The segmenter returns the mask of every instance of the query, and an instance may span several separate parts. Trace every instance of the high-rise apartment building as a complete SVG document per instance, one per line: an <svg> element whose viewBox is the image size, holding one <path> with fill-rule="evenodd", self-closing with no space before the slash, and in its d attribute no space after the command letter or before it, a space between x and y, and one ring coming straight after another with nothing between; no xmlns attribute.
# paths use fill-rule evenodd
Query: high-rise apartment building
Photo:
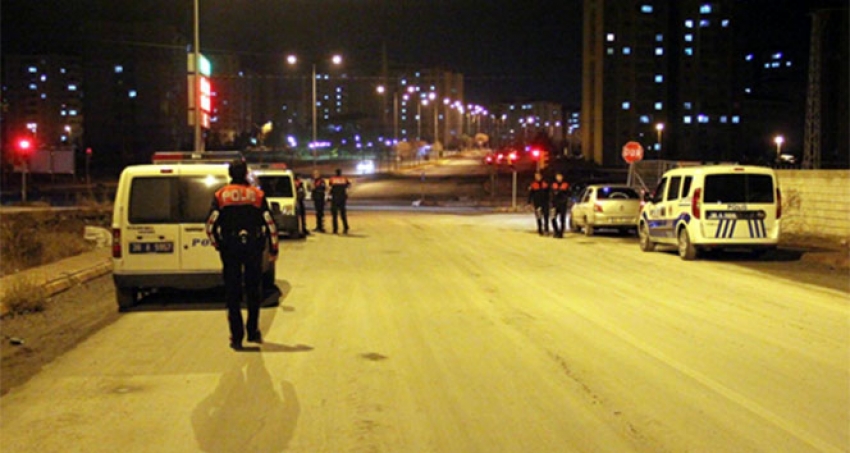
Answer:
<svg viewBox="0 0 850 453"><path fill-rule="evenodd" d="M620 148L629 140L643 143L646 158L710 161L737 159L734 140L742 121L739 98L735 83L737 61L734 36L734 2L730 0L703 1L693 0L586 0L584 4L582 117L581 132L583 153L586 158L605 165L623 164Z"/></svg>

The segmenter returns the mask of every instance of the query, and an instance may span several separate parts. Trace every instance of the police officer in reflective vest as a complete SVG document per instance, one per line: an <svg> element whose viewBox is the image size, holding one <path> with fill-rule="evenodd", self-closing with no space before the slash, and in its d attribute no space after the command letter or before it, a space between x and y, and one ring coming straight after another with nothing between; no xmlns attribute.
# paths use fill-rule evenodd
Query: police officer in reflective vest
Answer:
<svg viewBox="0 0 850 453"><path fill-rule="evenodd" d="M533 205L535 211L535 215L537 223L537 227L539 235L549 235L549 229L550 190L549 184L544 181L541 173L537 172L534 177L535 179L530 185L528 191L528 203Z"/></svg>
<svg viewBox="0 0 850 453"><path fill-rule="evenodd" d="M552 220L553 229L555 238L563 238L565 229L566 215L569 199L569 183L565 181L562 173L558 172L556 175L556 179L551 188L552 194L552 202L554 209L554 214Z"/></svg>
<svg viewBox="0 0 850 453"><path fill-rule="evenodd" d="M303 181L297 174L295 177L297 211L298 223L299 223L298 227L302 235L306 236L310 234L307 227L306 220L306 208L305 204L306 194L306 189Z"/></svg>
<svg viewBox="0 0 850 453"><path fill-rule="evenodd" d="M349 179L343 176L340 169L336 169L335 175L329 181L331 197L331 207L333 227L333 232L335 235L338 231L338 216L341 217L343 228L343 233L347 234L349 230L347 218L346 206L348 194L347 193L351 184Z"/></svg>
<svg viewBox="0 0 850 453"><path fill-rule="evenodd" d="M223 274L232 348L238 350L242 348L243 334L247 331L248 342L262 343L262 336L258 326L261 300L261 285L264 248L269 245L269 259L276 260L278 252L278 237L276 227L263 191L250 185L247 180L247 166L242 160L236 160L231 163L229 170L231 183L216 191L206 226L206 232L213 245L220 254L223 266ZM243 293L247 300L248 316L244 326L241 311Z"/></svg>
<svg viewBox="0 0 850 453"><path fill-rule="evenodd" d="M321 177L318 170L314 170L313 174L311 191L311 195L314 205L316 220L316 227L314 231L325 233L323 221L325 200L327 187L325 179Z"/></svg>

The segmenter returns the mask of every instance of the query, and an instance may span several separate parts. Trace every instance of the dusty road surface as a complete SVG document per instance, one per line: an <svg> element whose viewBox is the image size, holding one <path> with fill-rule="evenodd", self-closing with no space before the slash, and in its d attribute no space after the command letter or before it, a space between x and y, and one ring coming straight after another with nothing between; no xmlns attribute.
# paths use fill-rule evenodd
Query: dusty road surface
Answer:
<svg viewBox="0 0 850 453"><path fill-rule="evenodd" d="M561 241L531 234L529 216L353 212L350 236L322 235L285 243L278 278L283 295L280 306L262 310L262 324L267 342L256 350L236 353L228 348L224 313L190 294L171 296L178 304L151 302L98 332L3 398L0 449L4 452L556 452L841 452L850 446L850 307L844 274L825 278L833 284L817 284L780 276L770 269L800 266L794 261L758 264L723 259L684 263L671 253L641 253L633 238L571 235Z"/></svg>

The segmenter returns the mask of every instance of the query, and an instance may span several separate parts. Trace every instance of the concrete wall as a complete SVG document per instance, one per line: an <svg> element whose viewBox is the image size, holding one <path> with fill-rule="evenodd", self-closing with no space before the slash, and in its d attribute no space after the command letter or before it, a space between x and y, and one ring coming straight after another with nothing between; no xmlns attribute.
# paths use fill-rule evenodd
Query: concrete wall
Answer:
<svg viewBox="0 0 850 453"><path fill-rule="evenodd" d="M783 234L800 235L819 237L840 241L850 241L850 170L779 170L777 173L782 194L783 207L782 230Z"/></svg>

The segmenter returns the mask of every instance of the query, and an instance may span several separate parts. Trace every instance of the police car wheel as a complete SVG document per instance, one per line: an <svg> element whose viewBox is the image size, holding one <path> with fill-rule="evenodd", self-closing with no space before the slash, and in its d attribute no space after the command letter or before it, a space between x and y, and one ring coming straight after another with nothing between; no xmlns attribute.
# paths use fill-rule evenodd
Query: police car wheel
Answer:
<svg viewBox="0 0 850 453"><path fill-rule="evenodd" d="M679 255L682 259L687 261L696 259L698 254L696 247L691 243L688 234L687 229L681 228L678 234L678 249Z"/></svg>
<svg viewBox="0 0 850 453"><path fill-rule="evenodd" d="M138 297L138 290L134 288L120 288L116 287L116 298L119 309L119 311L126 311L134 306Z"/></svg>
<svg viewBox="0 0 850 453"><path fill-rule="evenodd" d="M645 252L650 252L654 251L656 246L654 242L653 243L649 234L647 226L644 224L642 224L639 229L640 249Z"/></svg>

